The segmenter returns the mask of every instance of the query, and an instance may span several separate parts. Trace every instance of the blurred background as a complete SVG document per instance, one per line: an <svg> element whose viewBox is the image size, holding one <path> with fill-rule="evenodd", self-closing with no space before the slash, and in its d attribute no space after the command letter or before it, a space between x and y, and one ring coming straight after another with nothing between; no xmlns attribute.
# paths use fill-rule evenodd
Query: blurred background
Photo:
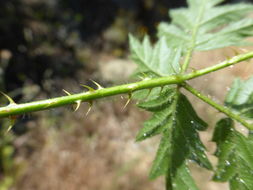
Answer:
<svg viewBox="0 0 253 190"><path fill-rule="evenodd" d="M186 6L185 0L34 0L0 0L0 90L6 93L19 103L37 100L64 95L62 89L75 93L83 91L79 84L93 85L89 79L94 80L106 87L129 82L129 76L136 67L129 59L128 42L128 34L131 33L140 38L148 33L155 42L156 26L162 21L169 21L168 14L168 9ZM160 190L164 189L163 179L148 181L148 173L159 142L155 138L139 144L134 142L135 136L142 123L149 115L135 107L133 101L126 109L122 109L127 99L119 97L114 97L97 101L88 116L85 116L89 106L84 103L78 111L74 113L71 106L25 115L19 118L11 131L6 136L4 132L9 123L8 119L0 121L0 190L98 190L140 190L145 189ZM253 68L247 63L242 64L192 81L193 85L221 103L234 77L246 78L253 72ZM247 51L253 48L239 49L233 47L224 49L195 54L192 67L196 69L211 65L234 55L235 51ZM203 132L201 136L210 153L210 159L215 163L215 158L212 154L216 147L210 142L210 133L216 119L222 117L219 113L194 98L190 97L201 116L208 121L211 127L207 132ZM228 184L215 184L210 182L211 173L192 165L192 170L200 188L204 190L226 189ZM6 100L1 98L1 105L6 105ZM224 3L232 3L239 2L230 0Z"/></svg>

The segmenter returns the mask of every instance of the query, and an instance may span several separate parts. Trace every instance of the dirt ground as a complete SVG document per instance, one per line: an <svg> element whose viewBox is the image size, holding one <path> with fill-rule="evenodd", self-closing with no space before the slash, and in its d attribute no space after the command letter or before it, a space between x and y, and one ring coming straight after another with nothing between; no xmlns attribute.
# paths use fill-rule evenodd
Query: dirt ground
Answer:
<svg viewBox="0 0 253 190"><path fill-rule="evenodd" d="M39 113L40 118L37 123L33 122L28 123L30 131L27 135L23 136L16 140L16 145L19 149L17 160L24 168L17 183L12 190L89 190L160 190L164 189L164 182L162 178L153 181L149 181L147 175L156 151L159 138L154 138L141 143L137 143L133 140L144 120L149 117L148 113L142 111L135 107L133 102L128 105L126 109L123 109L126 100L119 96L111 98L97 101L88 116L85 116L88 107L85 103L77 112L73 113L70 108L60 108L65 110L64 114L57 117L49 117L55 110ZM192 85L214 99L218 102L222 103L226 93L235 77L248 78L253 72L252 61L228 68L191 81ZM97 68L96 76L102 76L101 81L105 81L112 84L116 81L120 83L128 82L128 76L135 67L131 61L116 58L105 55L100 55L94 62ZM216 121L223 115L190 95L190 98L199 115L209 123L209 129L205 132L201 132L201 137L208 150L210 159L215 164L217 159L211 154L215 151L215 146L210 140L213 127ZM206 67L219 62L235 54L235 48L228 48L226 49L196 54L192 62L192 69L197 69ZM210 172L193 165L192 170L195 179L196 179L201 190L228 190L228 184L215 183L210 181L212 176ZM27 157L27 146L36 151ZM242 52L247 51L246 49L237 49L236 51Z"/></svg>

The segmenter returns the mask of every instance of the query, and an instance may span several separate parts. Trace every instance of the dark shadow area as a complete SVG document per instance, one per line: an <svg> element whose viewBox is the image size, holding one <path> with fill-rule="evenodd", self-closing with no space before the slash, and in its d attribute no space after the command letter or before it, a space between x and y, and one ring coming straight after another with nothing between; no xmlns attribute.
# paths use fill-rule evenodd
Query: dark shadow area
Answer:
<svg viewBox="0 0 253 190"><path fill-rule="evenodd" d="M167 11L172 8L182 7L186 5L186 0L175 0L171 1L165 0L148 1L142 0L65 0L38 1L24 0L2 0L0 3L0 50L6 50L11 54L8 64L4 70L5 91L9 92L22 87L26 81L39 85L43 89L43 81L48 78L52 79L56 78L67 78L71 76L72 79L78 69L85 67L77 57L76 53L78 49L84 46L89 46L102 51L108 42L102 34L107 28L112 26L115 21L119 17L126 20L130 19L129 24L123 28L127 33L131 32L136 33L148 33L153 37L158 23L163 20L168 20ZM122 49L127 47L127 41L119 45ZM226 2L236 2L231 0Z"/></svg>

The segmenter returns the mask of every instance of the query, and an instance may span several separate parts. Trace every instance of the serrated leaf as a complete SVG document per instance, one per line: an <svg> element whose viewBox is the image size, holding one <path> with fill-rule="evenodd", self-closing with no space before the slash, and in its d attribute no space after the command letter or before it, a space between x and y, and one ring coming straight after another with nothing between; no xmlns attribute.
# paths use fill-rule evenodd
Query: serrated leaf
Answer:
<svg viewBox="0 0 253 190"><path fill-rule="evenodd" d="M158 42L153 46L151 44L149 39L146 35L143 40L144 41L140 42L135 38L131 35L129 35L130 43L130 48L132 56L131 56L137 65L138 64L139 68L141 72L151 71L152 72L157 76L165 76L172 75L178 73L180 69L180 65L179 63L181 56L181 49L179 48L175 49L169 48L166 42L165 38L160 38Z"/></svg>
<svg viewBox="0 0 253 190"><path fill-rule="evenodd" d="M205 14L203 19L202 26L201 30L209 31L214 29L218 27L216 26L222 26L222 25L237 21L244 17L245 15L251 11L252 11L252 5L241 3L242 4L230 5L226 5L215 7L211 8L213 9L208 10L208 14Z"/></svg>
<svg viewBox="0 0 253 190"><path fill-rule="evenodd" d="M253 32L253 19L244 19L237 22L234 22L218 32L214 34L209 33L201 36L198 40L198 44L196 48L196 50L207 50L225 47L227 46L238 45L240 46L245 45L250 42L242 41L243 38L251 36Z"/></svg>
<svg viewBox="0 0 253 190"><path fill-rule="evenodd" d="M187 49L186 47L200 51L215 49L229 46L234 45L242 45L246 43L243 39L252 35L253 29L253 20L249 18L247 20L246 15L253 11L253 5L251 4L243 3L231 5L215 6L222 1L206 0L188 0L189 5L190 3L190 8L183 8L170 11L170 16L172 19L172 24L161 23L158 28L159 32L158 33L159 37L166 37L167 42L170 47L184 47L184 53Z"/></svg>
<svg viewBox="0 0 253 190"><path fill-rule="evenodd" d="M187 32L181 29L176 25L172 24L168 24L164 22L163 22L159 24L158 29L158 36L165 36L167 41L167 43L170 47L175 48L179 46L180 47L188 47L186 46L190 43L190 39L191 39ZM186 18L183 17L182 19L185 22L187 22ZM186 24L190 25L189 24L189 23Z"/></svg>
<svg viewBox="0 0 253 190"><path fill-rule="evenodd" d="M249 119L253 119L253 87L252 89L253 83L253 77L252 77L245 81L240 80L242 79L237 79L233 82L232 86L227 95L225 101L226 106L230 107L231 108L239 114Z"/></svg>
<svg viewBox="0 0 253 190"><path fill-rule="evenodd" d="M155 87L157 88L147 89L136 91L133 92L133 97L134 99L142 101L150 97L156 96L161 90L160 90L161 88L159 87Z"/></svg>
<svg viewBox="0 0 253 190"><path fill-rule="evenodd" d="M160 142L160 143L156 156L155 160L153 162L151 170L149 175L151 179L153 179L161 175L163 175L167 173L170 166L171 161L172 147L172 142L171 144L172 138L171 134L172 129L170 128L168 128L163 134L163 136ZM169 126L172 127L172 126L173 125Z"/></svg>
<svg viewBox="0 0 253 190"><path fill-rule="evenodd" d="M253 27L253 20L246 17L249 12L253 11L253 6L250 4L243 4L220 6L216 6L224 0L187 0L190 8L182 8L175 10L171 10L169 13L172 20L170 24L162 23L159 25L158 42L153 45L147 36L141 42L130 35L130 47L133 61L138 65L137 75L143 80L158 77L180 74L180 60L187 54L189 58L195 50L201 51L235 45L241 45L246 43L242 39L252 35ZM155 178L161 175L166 175L166 190L196 190L198 189L191 176L188 166L189 160L196 162L199 166L209 169L213 169L205 153L205 148L199 137L198 131L205 130L208 125L198 117L191 104L185 96L179 92L178 88L172 88L162 87L160 93L158 88L140 91L138 97L142 97L145 101L138 104L139 107L153 113L152 117L144 123L143 127L139 132L136 138L137 142L154 136L160 134L162 137L157 153L150 172L150 178ZM241 165L241 169L246 168L244 173L237 173L238 166L232 167L231 165L236 162L242 160L246 163L252 158L249 155L248 146L244 140L244 136L234 135L231 125L232 121L228 120L219 123L220 126L229 126L224 128L217 127L214 139L221 148L217 149L216 154L220 159L219 165L215 179L223 181L230 180L230 184L233 190L237 187L248 188L243 182L247 181L246 174L248 175L247 164ZM240 141L240 150L235 143L230 143L230 139ZM235 152L240 151L240 158ZM253 102L253 94L249 99Z"/></svg>
<svg viewBox="0 0 253 190"><path fill-rule="evenodd" d="M215 155L220 158L219 159L219 163L216 171L216 175L214 176L214 180L221 181L226 181L232 178L236 172L236 168L234 164L235 159L234 161L235 153L234 155L235 144L231 143L230 142L233 137L232 133L234 129L233 126L233 122L230 118L226 118L221 120L216 124L214 135L212 140L216 143L218 148L217 149Z"/></svg>
<svg viewBox="0 0 253 190"><path fill-rule="evenodd" d="M252 179L253 175L253 157L252 152L253 140L252 136L246 137L238 132L234 129L232 119L226 118L219 121L216 126L214 134L213 141L217 143L217 148L216 155L219 160L216 172L215 173L214 180L219 181L229 181L230 187L231 190L236 190L240 189L244 190L249 190L253 189L253 183Z"/></svg>
<svg viewBox="0 0 253 190"><path fill-rule="evenodd" d="M203 0L205 1L201 0L187 0L187 2L190 8L195 8L201 4L201 3L205 3L205 5L208 9L208 7L212 7L224 1L225 0Z"/></svg>
<svg viewBox="0 0 253 190"><path fill-rule="evenodd" d="M175 95L175 89L170 88L168 89L167 89L163 92L157 97L148 101L144 102L138 104L138 108L139 107L146 110L151 111L158 111L164 109L164 106L166 106L172 102L173 98Z"/></svg>
<svg viewBox="0 0 253 190"><path fill-rule="evenodd" d="M161 133L172 125L173 119L174 106L173 105L173 100L175 96L175 89L169 88L165 88L164 92L160 93L160 96L154 96L156 97L146 101L138 104L138 108L139 107L146 110L151 111L154 113L152 117L148 120L145 122L143 127L139 132L136 138L136 141L141 141L145 139Z"/></svg>
<svg viewBox="0 0 253 190"><path fill-rule="evenodd" d="M136 138L136 141L140 141L145 140L145 139L156 135L159 134L172 125L172 116L173 112L171 108L171 107L168 108L163 110L159 112L154 113L154 114L152 117L152 118L145 122L143 127L139 132Z"/></svg>
<svg viewBox="0 0 253 190"><path fill-rule="evenodd" d="M194 190L197 188L186 167L189 160L193 160L201 166L210 170L212 167L205 154L205 148L199 139L198 130L202 130L206 129L207 124L199 118L190 103L184 95L177 92L176 88L173 89L166 87L159 97L158 96L140 104L139 107L153 112L151 119L145 122L143 127L138 134L136 140L140 141L158 134L162 134L162 139L150 172L150 178L153 179L161 175L167 175L167 179L171 186L174 184L175 188L177 185L183 189L190 189ZM184 177L191 180L187 182L182 181L183 176Z"/></svg>
<svg viewBox="0 0 253 190"><path fill-rule="evenodd" d="M185 160L187 158L196 162L201 166L207 168L207 169L211 169L212 167L206 156L204 146L200 140L199 136L197 131L206 129L207 125L205 122L198 117L192 106L188 100L185 96L181 94L179 97L176 112L176 128L173 132L174 141L176 142L174 148L175 156L181 154L179 153L183 151L184 156ZM179 160L177 156L177 161L174 162L178 162L180 159Z"/></svg>
<svg viewBox="0 0 253 190"><path fill-rule="evenodd" d="M193 178L192 177L188 168L189 168L187 163L183 163L177 170L177 171L176 175L170 176L171 180L170 178L169 181L173 181L168 189L179 190L199 190L195 183Z"/></svg>

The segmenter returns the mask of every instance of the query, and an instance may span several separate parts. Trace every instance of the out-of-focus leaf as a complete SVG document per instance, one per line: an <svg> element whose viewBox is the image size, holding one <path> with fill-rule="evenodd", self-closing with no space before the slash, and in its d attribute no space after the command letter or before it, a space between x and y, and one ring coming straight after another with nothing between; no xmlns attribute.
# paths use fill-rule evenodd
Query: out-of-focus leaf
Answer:
<svg viewBox="0 0 253 190"><path fill-rule="evenodd" d="M252 134L246 137L235 130L233 125L233 121L229 118L226 118L219 121L216 126L214 135L213 140L217 145L216 155L219 160L217 168L215 173L214 180L223 182L228 181L230 185L230 190L249 190L253 189L253 183L252 179L253 175L253 156L252 152L253 140Z"/></svg>
<svg viewBox="0 0 253 190"><path fill-rule="evenodd" d="M227 106L231 108L235 111L242 116L247 118L249 119L253 119L253 77L252 77L245 81L240 80L242 79L236 79L232 85L232 86L226 97L225 103L226 105Z"/></svg>
<svg viewBox="0 0 253 190"><path fill-rule="evenodd" d="M152 46L148 37L146 36L142 42L138 41L137 39L130 35L129 37L130 39L130 47L132 58L139 67L140 72L151 72L157 76L165 76L172 75L178 73L180 69L180 65L179 63L181 56L181 50L180 48L174 49L176 48L169 48L166 42L165 38L160 38L160 40L153 46Z"/></svg>
<svg viewBox="0 0 253 190"><path fill-rule="evenodd" d="M231 5L215 6L223 1L221 0L187 0L191 8L184 8L172 10L169 13L172 20L172 24L161 23L158 28L159 32L158 33L159 37L165 37L169 47L184 47L183 52L185 52L189 49L193 49L200 51L215 49L235 45L239 45L248 44L242 40L246 37L252 36L253 28L253 20L245 17L248 13L253 11L253 5L251 4L243 3Z"/></svg>

